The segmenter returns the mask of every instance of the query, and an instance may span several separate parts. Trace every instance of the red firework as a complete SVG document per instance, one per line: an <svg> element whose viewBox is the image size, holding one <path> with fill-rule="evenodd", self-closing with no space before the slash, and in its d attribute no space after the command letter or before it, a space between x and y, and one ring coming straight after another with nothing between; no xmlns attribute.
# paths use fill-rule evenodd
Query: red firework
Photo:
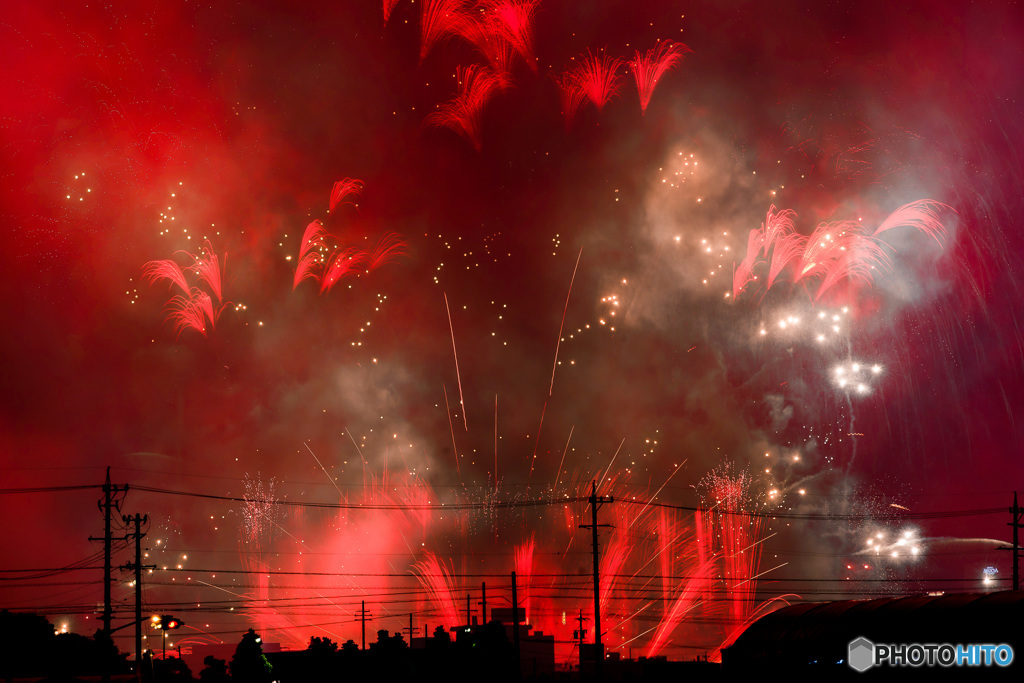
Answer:
<svg viewBox="0 0 1024 683"><path fill-rule="evenodd" d="M168 303L166 309L167 320L173 325L177 338L185 329L193 329L205 336L207 335L207 324L212 328L219 317L220 309L214 309L210 296L197 288L193 288L189 296L181 295L175 295Z"/></svg>
<svg viewBox="0 0 1024 683"><path fill-rule="evenodd" d="M674 630L690 612L694 610L709 587L713 584L715 565L712 561L703 561L698 563L695 569L691 570L690 578L685 581L674 597L669 598L669 606L658 625L656 633L649 643L646 653L646 657L655 657L667 643Z"/></svg>
<svg viewBox="0 0 1024 683"><path fill-rule="evenodd" d="M165 308L166 318L172 325L178 338L185 329L193 329L206 336L208 328L213 328L226 304L223 303L222 276L220 261L208 240L198 255L181 251L194 262L183 268L171 259L146 262L143 267L143 278L151 284L162 279L168 280L171 288L177 286L182 292L169 300ZM188 284L186 273L196 273L200 284L205 284L210 293ZM216 299L216 307L211 296L211 292Z"/></svg>
<svg viewBox="0 0 1024 683"><path fill-rule="evenodd" d="M414 563L413 569L419 582L427 592L430 600L446 625L453 626L460 623L455 597L457 589L451 577L451 573L446 567L433 553L427 551L425 560Z"/></svg>
<svg viewBox="0 0 1024 683"><path fill-rule="evenodd" d="M333 211L339 203L352 203L342 201L349 196L358 196L362 189L364 184L362 180L350 178L346 178L335 182L331 193L329 210Z"/></svg>
<svg viewBox="0 0 1024 683"><path fill-rule="evenodd" d="M325 259L322 252L325 245L324 238L327 234L321 221L315 219L305 229L300 246L299 255L293 282L293 291L303 280L310 278L319 281Z"/></svg>
<svg viewBox="0 0 1024 683"><path fill-rule="evenodd" d="M773 204L768 210L765 221L762 225L763 241L763 250L769 258L769 273L765 289L770 288L786 267L801 255L806 245L806 238L796 232L793 220L796 216L795 212L791 210L777 211Z"/></svg>
<svg viewBox="0 0 1024 683"><path fill-rule="evenodd" d="M327 231L322 221L314 220L307 225L301 240L293 281L293 292L303 280L311 279L319 283L321 294L328 292L343 278L361 271L369 272L385 264L393 262L406 253L407 244L395 232L384 235L372 252L349 247L340 246L337 239ZM359 194L363 185L361 180L346 178L335 183L332 189L330 204L332 210L347 197Z"/></svg>
<svg viewBox="0 0 1024 683"><path fill-rule="evenodd" d="M565 120L566 129L570 128L574 119L585 100L586 95L577 70L569 70L560 75L553 77L559 89L561 110Z"/></svg>
<svg viewBox="0 0 1024 683"><path fill-rule="evenodd" d="M578 67L579 81L585 95L597 108L599 112L616 93L623 77L616 73L622 64L622 60L605 54L599 56L591 54L588 50L587 56L583 58Z"/></svg>
<svg viewBox="0 0 1024 683"><path fill-rule="evenodd" d="M495 22L504 38L520 57L535 71L537 70L536 61L533 55L533 19L539 0L493 0L487 5L488 13L495 17Z"/></svg>
<svg viewBox="0 0 1024 683"><path fill-rule="evenodd" d="M665 72L682 61L684 54L692 51L689 47L681 43L666 40L660 42L653 48L645 53L637 51L634 58L629 63L638 90L642 114L645 112L655 87Z"/></svg>
<svg viewBox="0 0 1024 683"><path fill-rule="evenodd" d="M383 0L383 16L384 24L386 25L394 8L397 4L399 0Z"/></svg>
<svg viewBox="0 0 1024 683"><path fill-rule="evenodd" d="M603 551L600 564L601 584L599 599L602 613L606 613L610 599L616 592L616 588L622 576L621 570L632 549L632 540L626 533L613 535L611 540Z"/></svg>
<svg viewBox="0 0 1024 683"><path fill-rule="evenodd" d="M862 233L859 224L853 221L838 221L820 224L808 239L798 269L797 281L817 276L821 277L815 296L816 301L833 286L844 279L859 280L869 284L877 270L891 268L891 262L880 241Z"/></svg>
<svg viewBox="0 0 1024 683"><path fill-rule="evenodd" d="M499 26L497 26L489 14L485 14L481 19L467 22L462 30L462 37L472 44L485 58L493 71L507 81L511 78L511 73L517 54L515 49L508 40Z"/></svg>
<svg viewBox="0 0 1024 683"><path fill-rule="evenodd" d="M219 259L212 247L208 239L198 255L192 255L196 262L186 269L197 274L201 282L205 283L216 298L218 303L223 302L222 287L222 274ZM225 265L227 257L226 253L224 257Z"/></svg>
<svg viewBox="0 0 1024 683"><path fill-rule="evenodd" d="M449 128L470 141L478 152L481 148L481 125L483 109L493 95L505 88L508 83L502 76L484 66L472 65L466 68L458 67L457 74L459 93L451 100L442 104L424 120L424 125Z"/></svg>
<svg viewBox="0 0 1024 683"><path fill-rule="evenodd" d="M480 6L481 12L467 15L466 21L459 26L460 35L475 46L487 60L493 70L509 79L516 57L520 58L536 71L536 61L533 55L533 15L538 4L537 0L529 0L525 2L514 2L510 0L488 0Z"/></svg>
<svg viewBox="0 0 1024 683"><path fill-rule="evenodd" d="M946 235L946 231L939 216L940 211L955 211L950 206L931 200L924 199L912 202L900 207L889 216L874 232L872 236L876 237L881 233L897 227L912 227L934 239L941 248Z"/></svg>
<svg viewBox="0 0 1024 683"><path fill-rule="evenodd" d="M761 231L755 229L749 232L746 254L740 263L734 266L733 281L733 298L737 297L746 287L749 283L756 279L753 273L754 268L759 264L758 257L763 245L763 236Z"/></svg>
<svg viewBox="0 0 1024 683"><path fill-rule="evenodd" d="M368 261L367 272L371 271L386 264L394 262L407 253L408 243L395 233L388 233L382 237L372 252L368 253L366 257Z"/></svg>
<svg viewBox="0 0 1024 683"><path fill-rule="evenodd" d="M878 236L884 232L900 228L912 228L932 238L942 248L946 234L940 212L953 209L944 204L926 199L905 204L889 215L872 234L859 221L845 220L819 224L812 234L806 237L798 233L794 225L795 213L791 210L777 210L774 205L770 207L760 229L749 232L746 256L734 267L733 297L738 296L756 277L753 272L761 262L757 258L763 253L768 267L764 290L769 290L792 265L794 283L818 282L814 297L816 301L843 280L870 284L878 272L890 270L893 266L890 254L894 250Z"/></svg>
<svg viewBox="0 0 1024 683"><path fill-rule="evenodd" d="M420 61L422 62L438 42L450 36L463 34L470 19L465 9L465 0L423 0L421 14L421 32Z"/></svg>
<svg viewBox="0 0 1024 683"><path fill-rule="evenodd" d="M744 473L734 474L729 466L725 466L709 473L701 483L709 510L705 521L710 522L710 535L706 530L703 535L706 541L712 544L712 551L721 557L722 584L726 595L725 607L728 626L723 643L713 655L713 661L720 661L720 649L727 643L731 643L749 623L751 616L761 608L756 602L756 591L762 547L764 517L748 513L752 505L749 493L750 478Z"/></svg>
<svg viewBox="0 0 1024 683"><path fill-rule="evenodd" d="M184 273L178 264L172 260L158 260L146 262L143 267L142 277L152 285L156 281L162 279L168 280L172 289L176 284L187 295L190 291Z"/></svg>
<svg viewBox="0 0 1024 683"><path fill-rule="evenodd" d="M356 273L360 268L367 255L365 251L349 248L343 248L339 247L334 250L329 259L325 264L324 270L321 280L320 293L329 292L337 282L347 275Z"/></svg>
<svg viewBox="0 0 1024 683"><path fill-rule="evenodd" d="M530 599L533 571L533 561L535 545L535 539L532 533L529 540L515 547L514 564L518 582L523 587L518 597L523 608L523 621L530 624L531 603Z"/></svg>

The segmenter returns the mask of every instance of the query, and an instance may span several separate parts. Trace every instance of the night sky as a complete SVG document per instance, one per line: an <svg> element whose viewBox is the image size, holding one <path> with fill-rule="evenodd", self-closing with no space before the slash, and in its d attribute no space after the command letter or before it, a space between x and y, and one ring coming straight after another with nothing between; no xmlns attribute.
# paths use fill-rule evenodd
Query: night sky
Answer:
<svg viewBox="0 0 1024 683"><path fill-rule="evenodd" d="M0 150L3 400L0 423L4 488L100 484L108 465L115 483L218 495L317 503L406 501L482 504L467 513L341 510L257 505L130 490L121 511L151 516L147 545L160 567L146 590L147 605L180 605L192 642L234 641L250 624L264 628L266 640L302 646L311 635L356 638L358 597L418 588L413 567L432 553L465 585L479 586L472 573L508 575L517 549L535 539L535 572L585 574L569 588L537 589L534 622L568 640L576 611L588 606L589 537L575 530L586 504L496 510L492 503L585 496L596 478L604 494L688 506L710 503L708 474L745 480L748 508L835 519L767 520L759 527L763 598L785 593L831 600L800 580L772 587L774 578L838 579L872 533L911 533L921 552L868 570L900 590L932 590L922 577L980 581L939 584L945 590L978 590L984 566L1011 571L992 539L1009 540L1008 513L901 521L900 514L1007 508L1022 476L1024 382L1021 125L1024 17L1011 3L938 3L574 2L539 0L527 30L533 38L480 111L479 139L433 123L458 92L458 69L488 61L464 36L443 34L421 61L420 1L398 0L385 24L380 3L349 0L329 3L14 3L0 22ZM941 228L932 233L903 224L883 233L884 265L820 290L821 274L798 280L791 266L767 289L765 262L741 292L732 277L771 207L793 210L796 233L841 220L876 227L901 206L927 199ZM5 569L63 567L97 552L99 490L2 495ZM0 607L41 612L79 632L93 633L100 574L91 569L54 578L1 582ZM193 263L207 240L222 269L222 311L203 330L174 328L171 283L143 279L147 262ZM304 230L320 219L328 246L370 252L384 239L400 240L395 258L371 268L366 260L323 293L311 278L293 286ZM600 109L587 99L568 121L556 79L589 56L618 59L616 91ZM629 547L628 575L663 564L650 550L660 513L619 505L607 513L609 547ZM668 39L690 48L658 81L644 114L627 61ZM609 606L610 642L645 646L662 607L628 620L645 602L624 590ZM717 647L729 629L722 614L703 608L662 653L675 657ZM374 607L382 628L402 629L411 610L436 625L444 611L421 594L411 602ZM362 572L371 577L277 575L261 587L254 574L210 575L255 567L273 571ZM329 211L333 185L357 178L362 189ZM128 575L115 574L119 615L132 607ZM479 24L500 2L458 10ZM214 293L187 269L188 287ZM231 599L207 613L189 605Z"/></svg>

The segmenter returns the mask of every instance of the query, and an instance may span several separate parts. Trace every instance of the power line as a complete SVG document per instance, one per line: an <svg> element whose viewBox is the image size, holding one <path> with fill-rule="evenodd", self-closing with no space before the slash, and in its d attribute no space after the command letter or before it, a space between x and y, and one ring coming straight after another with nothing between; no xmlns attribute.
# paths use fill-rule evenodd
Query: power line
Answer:
<svg viewBox="0 0 1024 683"><path fill-rule="evenodd" d="M709 507L686 506L627 499L619 499L624 503L684 511L740 516L780 519L796 519L825 521L854 520L866 521L879 519L879 515L864 514L860 515L839 515L816 513L757 512L751 511L725 509L717 506ZM898 519L931 519L1005 514L1005 508L982 508L968 510L923 512L919 513L907 512L898 515Z"/></svg>
<svg viewBox="0 0 1024 683"><path fill-rule="evenodd" d="M283 506L306 508L339 509L354 510L362 509L371 510L448 510L525 508L577 502L585 502L588 498L570 498L559 500L509 501L503 502L415 504L369 503L323 503L274 499L264 500L256 499L260 503ZM253 499L200 493L144 486L134 486L132 489L168 495L174 495L235 502L253 502Z"/></svg>
<svg viewBox="0 0 1024 683"><path fill-rule="evenodd" d="M102 489L104 484L91 484L89 485L54 486L44 487L5 488L0 489L0 495L39 493L57 492L61 492L81 490Z"/></svg>
<svg viewBox="0 0 1024 683"><path fill-rule="evenodd" d="M409 504L401 503L335 503L274 499L257 501L263 503L288 507L357 510L431 510L444 511L527 508L576 503L588 503L589 497L578 496L520 501ZM637 499L619 498L616 502L688 512L696 512L765 518L828 521L864 521L877 520L880 515L864 514L850 514L846 515L817 513L766 512L724 509L718 506L688 506ZM1005 514L1005 509L992 507L960 510L892 513L901 520L937 519ZM230 502L254 502L251 498L194 492L140 485L131 487L135 490L166 495L172 495ZM74 486L16 488L0 489L0 494L39 493L92 489L101 489L104 485L78 485Z"/></svg>

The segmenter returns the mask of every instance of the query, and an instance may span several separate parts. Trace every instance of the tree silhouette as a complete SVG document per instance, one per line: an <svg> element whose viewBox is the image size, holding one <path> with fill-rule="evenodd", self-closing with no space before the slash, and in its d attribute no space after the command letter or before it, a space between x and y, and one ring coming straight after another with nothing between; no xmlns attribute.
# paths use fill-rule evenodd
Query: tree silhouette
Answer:
<svg viewBox="0 0 1024 683"><path fill-rule="evenodd" d="M205 668L200 672L199 679L202 683L229 683L230 680L226 661L209 655L204 658Z"/></svg>
<svg viewBox="0 0 1024 683"><path fill-rule="evenodd" d="M307 649L310 652L316 655L323 655L336 653L338 650L338 644L327 638L314 637L310 638L310 643Z"/></svg>
<svg viewBox="0 0 1024 683"><path fill-rule="evenodd" d="M152 659L153 681L161 683L190 683L194 680L190 669L182 659L170 656L165 659L161 658L156 658ZM144 680L149 677L144 675Z"/></svg>
<svg viewBox="0 0 1024 683"><path fill-rule="evenodd" d="M55 627L43 616L27 613L13 613L3 609L0 613L0 680L25 677L38 677L45 674L57 676L88 675L98 675L108 670L116 673L127 672L126 655L118 652L111 639L103 631L97 631L95 639L75 633L56 633Z"/></svg>
<svg viewBox="0 0 1024 683"><path fill-rule="evenodd" d="M229 666L232 682L237 683L270 683L272 667L262 651L261 640L252 628L243 635Z"/></svg>

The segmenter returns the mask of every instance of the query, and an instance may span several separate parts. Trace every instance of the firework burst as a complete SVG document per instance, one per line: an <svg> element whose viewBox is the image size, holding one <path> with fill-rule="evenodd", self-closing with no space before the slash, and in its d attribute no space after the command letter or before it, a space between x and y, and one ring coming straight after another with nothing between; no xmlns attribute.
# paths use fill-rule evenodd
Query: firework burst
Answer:
<svg viewBox="0 0 1024 683"><path fill-rule="evenodd" d="M666 40L658 42L655 47L643 53L637 51L633 60L628 63L637 87L642 114L645 114L649 102L655 88L659 81L667 71L681 62L684 55L692 50L684 44Z"/></svg>
<svg viewBox="0 0 1024 683"><path fill-rule="evenodd" d="M424 126L449 128L470 142L478 152L481 148L481 125L484 108L493 96L507 87L507 81L503 76L481 65L473 65L464 68L459 66L456 73L459 86L459 91L455 98L441 105L425 119Z"/></svg>

